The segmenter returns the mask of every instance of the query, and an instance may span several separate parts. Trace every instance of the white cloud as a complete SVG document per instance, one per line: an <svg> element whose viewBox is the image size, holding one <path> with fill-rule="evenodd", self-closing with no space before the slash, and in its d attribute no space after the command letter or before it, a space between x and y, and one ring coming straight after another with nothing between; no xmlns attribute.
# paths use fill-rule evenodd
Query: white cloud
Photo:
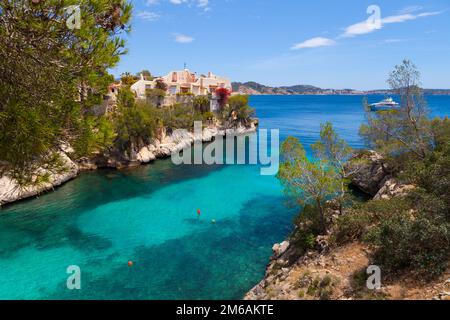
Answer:
<svg viewBox="0 0 450 320"><path fill-rule="evenodd" d="M206 11L209 11L209 0L169 0L172 4L179 5L186 3L189 3L189 5L197 3L197 7L202 8ZM157 0L152 0L155 1Z"/></svg>
<svg viewBox="0 0 450 320"><path fill-rule="evenodd" d="M419 11L423 9L423 6L417 5L411 5L413 6L409 6L405 7L399 11L399 14L408 14L413 13Z"/></svg>
<svg viewBox="0 0 450 320"><path fill-rule="evenodd" d="M195 39L192 37L185 35L177 33L174 33L173 35L176 42L185 44L186 43L190 43L194 41Z"/></svg>
<svg viewBox="0 0 450 320"><path fill-rule="evenodd" d="M394 43L405 42L408 40L404 39L387 39L386 38L385 43Z"/></svg>
<svg viewBox="0 0 450 320"><path fill-rule="evenodd" d="M159 0L147 0L146 3L147 6L155 5L159 3Z"/></svg>
<svg viewBox="0 0 450 320"><path fill-rule="evenodd" d="M137 17L138 17L144 20L149 21L155 21L159 19L160 17L160 15L156 13L148 11L141 11L137 13Z"/></svg>
<svg viewBox="0 0 450 320"><path fill-rule="evenodd" d="M443 13L443 10L438 12L425 12L418 14L414 14L408 13L390 16L381 19L381 28L387 24L400 23L408 21L415 20L419 18L433 16ZM345 28L345 32L340 36L347 38L365 34L371 33L377 30L373 23L371 23L368 21L364 21L349 26Z"/></svg>
<svg viewBox="0 0 450 320"><path fill-rule="evenodd" d="M198 0L198 7L208 7L209 3L209 0Z"/></svg>
<svg viewBox="0 0 450 320"><path fill-rule="evenodd" d="M316 37L305 41L301 43L295 44L291 49L291 50L295 50L307 48L311 48L327 46L332 46L336 44L334 40L327 38L320 37Z"/></svg>
<svg viewBox="0 0 450 320"><path fill-rule="evenodd" d="M436 11L434 12L427 12L419 14L418 13L418 17L426 17L438 15L442 14L445 11Z"/></svg>

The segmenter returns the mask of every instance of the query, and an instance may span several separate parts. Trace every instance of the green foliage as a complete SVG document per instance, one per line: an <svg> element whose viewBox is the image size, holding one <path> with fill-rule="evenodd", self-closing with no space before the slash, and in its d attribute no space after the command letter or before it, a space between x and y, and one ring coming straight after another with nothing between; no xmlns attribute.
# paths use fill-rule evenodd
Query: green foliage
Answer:
<svg viewBox="0 0 450 320"><path fill-rule="evenodd" d="M194 108L195 110L200 112L205 113L210 111L210 101L208 97L206 96L196 96L193 101Z"/></svg>
<svg viewBox="0 0 450 320"><path fill-rule="evenodd" d="M427 211L426 208L422 208L416 213L406 212L390 214L369 232L366 238L368 242L375 246L376 250L374 255L374 259L376 263L383 267L386 272L395 273L405 269L426 277L433 277L442 273L446 268L449 257L450 235L450 223L446 221L440 216Z"/></svg>
<svg viewBox="0 0 450 320"><path fill-rule="evenodd" d="M237 110L243 107L248 105L249 101L249 97L246 95L233 95L228 99L228 103L230 107L234 110Z"/></svg>
<svg viewBox="0 0 450 320"><path fill-rule="evenodd" d="M156 88L154 89L146 89L146 96L152 98L157 98L161 99L165 97L167 92L161 89L156 89Z"/></svg>
<svg viewBox="0 0 450 320"><path fill-rule="evenodd" d="M104 116L100 117L90 116L80 118L80 122L79 136L72 142L77 157L88 156L96 152L102 152L107 150L113 146L116 135L113 122L108 118Z"/></svg>
<svg viewBox="0 0 450 320"><path fill-rule="evenodd" d="M143 76L144 80L151 81L154 79L154 78L149 70L142 70L141 72L136 75L136 76L140 78L141 74Z"/></svg>
<svg viewBox="0 0 450 320"><path fill-rule="evenodd" d="M390 270L413 269L419 273L432 276L439 275L445 268L449 259L450 233L450 152L448 131L450 127L447 119L434 120L435 142L435 149L422 160L412 158L405 160L405 168L399 177L417 185L417 190L409 195L410 206L401 213L390 215L373 230L368 238L371 242L378 246L376 258Z"/></svg>
<svg viewBox="0 0 450 320"><path fill-rule="evenodd" d="M188 91L189 92L181 92L177 93L177 96L184 96L193 97L194 95L193 93Z"/></svg>
<svg viewBox="0 0 450 320"><path fill-rule="evenodd" d="M168 106L161 108L161 115L164 125L170 129L194 129L194 121L203 121L203 116L200 112L196 112L191 105L177 104L173 106Z"/></svg>
<svg viewBox="0 0 450 320"><path fill-rule="evenodd" d="M130 86L137 82L139 79L139 77L138 76L134 76L130 73L128 72L126 72L121 75L121 81L122 85L126 86Z"/></svg>
<svg viewBox="0 0 450 320"><path fill-rule="evenodd" d="M364 235L371 224L371 216L364 211L353 211L343 215L339 218L337 222L336 229L333 234L332 238L332 242L337 245L343 245L360 239Z"/></svg>
<svg viewBox="0 0 450 320"><path fill-rule="evenodd" d="M228 106L229 107L224 110L230 114L234 112L237 118L237 120L242 122L246 122L251 119L254 115L255 114L255 110L249 106L249 97L246 95L232 95L228 100Z"/></svg>
<svg viewBox="0 0 450 320"><path fill-rule="evenodd" d="M320 140L313 144L312 148L315 154L318 159L325 159L336 171L340 178L340 193L339 200L342 211L342 207L347 189L347 186L349 182L347 178L344 166L346 162L350 157L352 155L353 151L345 140L341 139L335 131L331 123L329 122L321 125Z"/></svg>
<svg viewBox="0 0 450 320"><path fill-rule="evenodd" d="M404 60L401 65L397 65L391 73L388 82L390 86L400 97L401 101L399 110L378 111L374 115L366 104L365 108L366 112L367 124L361 126L360 133L368 146L376 149L386 156L391 157L396 157L403 154L413 155L422 160L432 148L432 138L430 130L430 122L428 118L429 112L422 91L419 87L420 83L420 74L415 65L408 60Z"/></svg>
<svg viewBox="0 0 450 320"><path fill-rule="evenodd" d="M372 290L367 288L367 282L368 276L367 272L367 267L365 267L355 272L351 276L350 283L353 291L357 299L362 300L382 300L386 299L386 295L382 291L376 290Z"/></svg>
<svg viewBox="0 0 450 320"><path fill-rule="evenodd" d="M408 211L411 205L410 200L403 198L395 198L388 201L384 200L373 200L363 203L353 205L353 206L345 211L345 213L338 218L332 237L332 242L337 245L342 245L357 240L361 240L366 236L370 229L375 226L388 217L393 214L401 214Z"/></svg>
<svg viewBox="0 0 450 320"><path fill-rule="evenodd" d="M324 210L325 202L334 198L339 194L340 186L340 180L336 170L325 161L321 159L314 161L308 159L304 148L297 138L293 137L288 137L283 143L281 149L281 156L283 160L280 165L278 177L284 187L285 193L297 202L300 206L311 205L317 206L321 223L321 232L325 232L326 227L325 222Z"/></svg>
<svg viewBox="0 0 450 320"><path fill-rule="evenodd" d="M167 91L167 87L168 88L166 83L160 80L157 80L156 82L155 89L158 89L163 91Z"/></svg>
<svg viewBox="0 0 450 320"><path fill-rule="evenodd" d="M322 279L318 276L315 278L309 286L307 290L306 294L310 296L319 298L321 300L330 300L337 282L333 277L329 275L325 275Z"/></svg>
<svg viewBox="0 0 450 320"><path fill-rule="evenodd" d="M121 150L129 150L132 146L141 142L148 143L150 139L154 136L156 130L162 126L162 122L159 116L159 112L156 108L143 103L136 103L133 95L131 91L123 89L119 92L118 99L118 109L114 119L115 126L115 130L117 133L116 146Z"/></svg>
<svg viewBox="0 0 450 320"><path fill-rule="evenodd" d="M215 117L214 113L213 113L209 111L207 112L206 112L202 114L203 120L204 121L213 120Z"/></svg>
<svg viewBox="0 0 450 320"><path fill-rule="evenodd" d="M56 143L61 132L59 122L63 117L62 115L49 117L45 106L30 108L17 101L11 101L0 113L0 160L8 162L12 166L7 169L12 170L15 176L23 176L34 169L40 163L34 163L35 155L43 155Z"/></svg>
<svg viewBox="0 0 450 320"><path fill-rule="evenodd" d="M118 63L120 55L124 53L124 42L120 37L121 31L126 28L131 14L131 6L127 1L107 0L90 0L79 2L71 0L57 0L41 1L37 4L27 0L0 1L0 90L0 160L8 162L13 170L22 175L30 175L30 171L43 160L50 149L56 147L60 140L80 136L79 132L73 132L78 128L76 116L82 115L101 99L112 79L107 70ZM81 21L80 29L66 27L68 15L64 9L70 5L80 5Z"/></svg>
<svg viewBox="0 0 450 320"><path fill-rule="evenodd" d="M313 144L312 147L315 153L316 157L321 159L325 159L338 170L341 175L344 176L344 166L345 162L349 159L353 152L352 148L349 146L345 140L341 139L335 131L331 123L327 121L325 124L321 124L320 140Z"/></svg>

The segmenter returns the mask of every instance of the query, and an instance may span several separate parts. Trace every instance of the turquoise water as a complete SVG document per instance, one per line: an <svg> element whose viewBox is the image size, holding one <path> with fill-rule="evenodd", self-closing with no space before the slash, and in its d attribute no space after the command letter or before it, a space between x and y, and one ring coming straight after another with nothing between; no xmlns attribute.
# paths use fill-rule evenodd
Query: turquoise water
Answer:
<svg viewBox="0 0 450 320"><path fill-rule="evenodd" d="M0 210L0 299L239 299L263 276L273 243L283 240L290 231L296 210L286 208L279 183L273 176L260 176L258 166L173 166L170 160L162 160L148 166L123 171L103 170L82 175L52 192L35 199L11 205ZM251 98L251 103L257 110L263 128L279 128L281 137L296 135L307 145L317 138L321 122L332 121L340 133L355 147L362 146L356 130L364 119L360 105L362 96L256 96ZM66 285L66 267L77 264L81 269L81 290L67 290ZM435 115L450 115L450 97L435 96L427 99ZM201 208L201 217L197 218L196 208ZM133 267L126 265L129 260L133 261ZM383 97L369 97L375 101Z"/></svg>

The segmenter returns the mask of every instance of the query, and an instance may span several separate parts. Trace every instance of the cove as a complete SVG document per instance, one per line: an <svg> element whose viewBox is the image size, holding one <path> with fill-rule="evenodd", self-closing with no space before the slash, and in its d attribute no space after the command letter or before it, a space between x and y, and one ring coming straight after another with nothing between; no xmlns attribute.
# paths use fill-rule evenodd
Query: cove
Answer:
<svg viewBox="0 0 450 320"><path fill-rule="evenodd" d="M0 210L0 299L241 299L247 291L262 279L274 243L283 241L292 229L292 220L298 210L286 207L281 187L274 176L261 176L259 166L235 165L226 166L188 165L174 166L170 160L157 161L151 165L123 171L103 170L86 173L52 192L33 199L6 206ZM364 120L360 96L256 96L251 98L251 105L256 108L261 128L279 129L282 141L288 135L298 136L307 146L317 138L321 122L332 121L340 135L354 147L363 147L358 135L358 127ZM450 97L434 96L427 98L434 115L450 115ZM78 265L81 271L81 290L68 290L66 286L67 275L66 270L69 265ZM381 97L370 97L369 101L379 101ZM197 218L197 209L201 209L201 218ZM133 261L133 267L128 267L128 261Z"/></svg>

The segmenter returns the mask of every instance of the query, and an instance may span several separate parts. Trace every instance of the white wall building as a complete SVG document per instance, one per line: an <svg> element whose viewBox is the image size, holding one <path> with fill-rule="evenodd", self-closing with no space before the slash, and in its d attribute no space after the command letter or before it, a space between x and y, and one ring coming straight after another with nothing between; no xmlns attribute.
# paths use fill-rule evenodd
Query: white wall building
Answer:
<svg viewBox="0 0 450 320"><path fill-rule="evenodd" d="M157 78L151 81L144 79L142 75L140 80L133 84L131 88L137 98L142 99L146 99L146 90L155 88L157 81L163 81L167 86L167 95L174 95L182 93L191 93L195 95L205 95L214 94L217 88L225 88L232 91L231 81L229 79L215 75L210 72L206 75L201 75L199 78L195 73L191 73L187 68L181 71L172 71L163 77Z"/></svg>

